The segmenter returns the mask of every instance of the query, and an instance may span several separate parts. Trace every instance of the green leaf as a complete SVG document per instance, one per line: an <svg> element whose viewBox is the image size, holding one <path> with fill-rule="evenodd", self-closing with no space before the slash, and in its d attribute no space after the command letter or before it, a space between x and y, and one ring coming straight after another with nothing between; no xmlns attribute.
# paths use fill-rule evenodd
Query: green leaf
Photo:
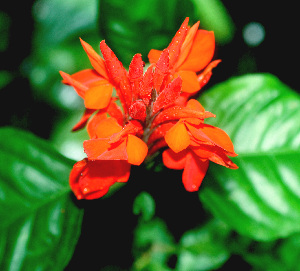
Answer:
<svg viewBox="0 0 300 271"><path fill-rule="evenodd" d="M62 78L59 74L60 70L70 73L74 73L82 69L92 68L88 58L81 45L79 37L92 45L99 54L100 51L99 46L100 40L97 22L98 9L97 8L97 0L86 1L82 0L68 0L64 1L54 0L37 0L33 6L33 18L35 22L35 26L33 34L32 49L33 53L29 57L22 65L23 72L27 75L29 79L36 96L56 106L71 108L78 107L78 101L77 96L74 91L66 92L65 88L61 82Z"/></svg>
<svg viewBox="0 0 300 271"><path fill-rule="evenodd" d="M71 200L68 178L73 162L57 153L48 143L26 132L10 128L1 128L0 157L0 232L0 269L12 271L25 270L62 270L66 266L72 255L80 233L83 211L78 209Z"/></svg>
<svg viewBox="0 0 300 271"><path fill-rule="evenodd" d="M146 59L150 49L162 49L168 46L172 38L185 18L194 14L194 7L190 1L184 1L174 0L170 1L150 0L145 1L135 0L124 1L122 0L100 0L100 28L101 34L105 39L107 43L113 50L119 59L126 66L128 66L134 54L141 53L145 62L149 61Z"/></svg>
<svg viewBox="0 0 300 271"><path fill-rule="evenodd" d="M223 220L239 233L258 240L271 240L287 236L300 231L300 162L299 158L300 152L300 99L298 95L274 76L267 74L254 74L231 79L214 87L202 96L200 100L206 109L218 116L209 123L223 129L229 134L235 146L235 150L240 155L232 160L240 167L236 170L232 170L216 165L211 164L207 180L200 191L200 198L211 211L215 215Z"/></svg>
<svg viewBox="0 0 300 271"><path fill-rule="evenodd" d="M187 271L190 270L214 270L222 265L228 259L230 255L229 250L227 247L226 241L230 232L230 230L227 225L217 220L213 220L203 226L192 230L185 233L182 237L179 244L181 249L178 254L177 270Z"/></svg>
<svg viewBox="0 0 300 271"><path fill-rule="evenodd" d="M152 218L155 213L155 202L151 195L148 193L144 191L143 190L135 199L133 205L133 213L136 215L141 215L142 219L146 221L150 220Z"/></svg>

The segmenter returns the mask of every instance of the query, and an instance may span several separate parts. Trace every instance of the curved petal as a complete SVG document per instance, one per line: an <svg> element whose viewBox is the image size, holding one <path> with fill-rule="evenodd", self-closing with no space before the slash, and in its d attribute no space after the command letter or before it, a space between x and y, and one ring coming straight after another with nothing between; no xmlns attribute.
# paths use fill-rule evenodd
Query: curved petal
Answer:
<svg viewBox="0 0 300 271"><path fill-rule="evenodd" d="M208 159L213 162L232 169L236 169L239 167L231 161L227 156L225 151L221 148L216 146L206 145L201 145L199 146L193 147L191 148L195 154L199 157L204 159Z"/></svg>
<svg viewBox="0 0 300 271"><path fill-rule="evenodd" d="M201 70L207 66L214 54L215 46L215 42L214 33L211 31L202 30L198 30L194 39L194 41L191 49L186 59L181 66L178 67L177 70L187 70L194 71L196 72Z"/></svg>
<svg viewBox="0 0 300 271"><path fill-rule="evenodd" d="M107 118L106 114L100 111L99 111L92 117L87 124L87 131L89 135L90 138L96 138L96 128L99 123L100 122L105 119Z"/></svg>
<svg viewBox="0 0 300 271"><path fill-rule="evenodd" d="M196 126L195 126L188 124L186 124L188 128L188 129L194 137L198 140L206 142L210 144L211 145L215 145L220 147L226 151L230 156L237 156L237 155L234 151L234 147L232 142L230 138L226 132L219 128L214 126L202 123Z"/></svg>
<svg viewBox="0 0 300 271"><path fill-rule="evenodd" d="M83 128L87 123L87 122L92 115L96 110L90 109L86 109L84 112L84 113L80 120L72 129L72 131L76 131Z"/></svg>
<svg viewBox="0 0 300 271"><path fill-rule="evenodd" d="M198 78L195 72L193 71L185 71L181 70L180 72L179 70L175 76L176 78L176 75L181 77L182 81L182 91L185 92L190 93L194 93L200 90L200 84L198 80Z"/></svg>
<svg viewBox="0 0 300 271"><path fill-rule="evenodd" d="M200 22L199 20L197 23L196 23L188 30L187 35L181 47L180 54L177 61L175 65L175 69L181 65L185 60L189 53L193 44L195 35L196 35Z"/></svg>
<svg viewBox="0 0 300 271"><path fill-rule="evenodd" d="M156 63L160 57L162 52L161 50L151 49L148 55L149 62L152 64L152 63Z"/></svg>
<svg viewBox="0 0 300 271"><path fill-rule="evenodd" d="M91 46L80 38L80 41L84 49L87 54L93 68L102 76L106 79L108 79L108 76L104 60L97 54Z"/></svg>
<svg viewBox="0 0 300 271"><path fill-rule="evenodd" d="M190 137L188 133L184 123L180 122L178 122L171 128L166 133L165 138L166 142L171 149L175 152L177 153L185 149L189 146L190 142Z"/></svg>
<svg viewBox="0 0 300 271"><path fill-rule="evenodd" d="M198 158L191 153L187 153L186 161L182 177L182 179L185 189L190 192L198 191L198 190L207 171L209 165L209 161L207 160L203 160Z"/></svg>
<svg viewBox="0 0 300 271"><path fill-rule="evenodd" d="M128 136L126 148L127 153L128 157L128 163L135 165L140 165L144 160L148 152L148 148L146 143L144 141L137 137L133 135L129 134Z"/></svg>
<svg viewBox="0 0 300 271"><path fill-rule="evenodd" d="M108 83L109 82L102 80L104 81L100 84L96 86L90 88L85 92L84 99L84 103L86 108L93 109L102 109L108 106L110 102L113 90L113 89L112 85Z"/></svg>
<svg viewBox="0 0 300 271"><path fill-rule="evenodd" d="M71 188L78 199L87 199L89 200L98 198L104 196L108 192L110 187L116 182L126 182L130 175L130 165L125 161L90 161L85 159L76 163L73 168L70 175L70 182Z"/></svg>
<svg viewBox="0 0 300 271"><path fill-rule="evenodd" d="M108 138L112 136L112 135L121 131L122 130L122 126L118 124L118 121L114 118L110 118L112 117L103 119L99 122L97 123L95 128L96 136L99 138Z"/></svg>
<svg viewBox="0 0 300 271"><path fill-rule="evenodd" d="M172 169L179 170L184 169L186 162L186 158L187 152L188 151L184 150L178 153L176 153L170 149L167 149L162 153L162 157L164 165L169 168Z"/></svg>

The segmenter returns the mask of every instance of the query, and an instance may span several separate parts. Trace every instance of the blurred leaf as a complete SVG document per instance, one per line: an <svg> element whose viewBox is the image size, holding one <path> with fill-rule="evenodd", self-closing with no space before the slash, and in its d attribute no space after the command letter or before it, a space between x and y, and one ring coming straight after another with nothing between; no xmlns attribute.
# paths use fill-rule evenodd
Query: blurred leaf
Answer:
<svg viewBox="0 0 300 271"><path fill-rule="evenodd" d="M33 9L33 16L35 20L35 27L33 35L32 52L31 56L23 63L22 68L29 78L36 95L40 98L44 99L57 106L66 107L73 106L62 101L60 93L63 89L61 82L62 78L59 74L60 70L70 73L74 73L80 70L92 67L80 43L79 36L89 43L99 52L99 45L100 41L97 24L97 0L88 1L80 0L68 0L64 1L54 0L40 0L35 2ZM69 99L73 99L72 95Z"/></svg>
<svg viewBox="0 0 300 271"><path fill-rule="evenodd" d="M0 34L1 38L0 45L0 52L3 52L7 50L9 43L9 33L11 22L10 17L4 12L0 10Z"/></svg>
<svg viewBox="0 0 300 271"><path fill-rule="evenodd" d="M174 0L170 1L150 0L143 1L137 0L131 0L127 1L119 0L100 0L100 28L101 34L109 45L117 55L120 61L124 62L125 66L128 66L134 54L141 53L143 57L144 61L148 62L147 55L151 49L161 49L167 46L183 21L186 17L194 15L194 7L190 1L184 1Z"/></svg>
<svg viewBox="0 0 300 271"><path fill-rule="evenodd" d="M300 251L300 233L291 236L287 238L273 241L265 242L257 242L246 238L242 236L237 236L227 244L232 249L233 253L241 255L252 267L251 271L252 270L260 270L273 271L288 270L299 271L300 269L299 263Z"/></svg>
<svg viewBox="0 0 300 271"><path fill-rule="evenodd" d="M216 119L211 120L210 123L223 129L230 135L239 156L233 159L240 168L236 170L231 170L211 163L208 178L209 182L205 182L200 192L200 198L211 211L215 215L223 220L241 234L259 240L270 240L288 236L300 230L300 162L299 158L300 150L300 99L298 95L272 75L266 74L256 74L231 79L216 86L202 96L200 100L206 109L217 115Z"/></svg>
<svg viewBox="0 0 300 271"><path fill-rule="evenodd" d="M141 215L142 219L146 221L148 221L152 218L155 213L155 202L151 195L148 193L144 191L143 191L136 197L134 202L133 205L133 213L137 215Z"/></svg>
<svg viewBox="0 0 300 271"><path fill-rule="evenodd" d="M9 72L4 70L0 70L0 89L4 88L6 85L10 83L13 77Z"/></svg>
<svg viewBox="0 0 300 271"><path fill-rule="evenodd" d="M212 220L204 226L191 230L185 233L182 237L179 244L181 248L178 254L177 270L187 271L192 270L214 270L219 267L229 258L230 254L227 245L226 241L230 232L230 230L227 225L221 222L216 220Z"/></svg>
<svg viewBox="0 0 300 271"><path fill-rule="evenodd" d="M73 162L65 158L52 149L48 143L26 132L10 128L1 128L0 133L1 137L0 148L0 229L1 233L0 242L0 269L13 271L22 270L62 270L66 266L72 255L80 233L83 211L78 209L71 200L68 178Z"/></svg>
<svg viewBox="0 0 300 271"><path fill-rule="evenodd" d="M212 0L208 1L204 0L192 0L195 6L196 10L196 15L198 16L201 23L201 27L205 28L206 30L210 30L214 31L215 37L217 42L221 44L225 44L230 42L233 38L235 30L234 24L230 16L225 7L220 0Z"/></svg>
<svg viewBox="0 0 300 271"><path fill-rule="evenodd" d="M135 261L133 266L133 270L145 270L150 271L163 270L170 270L167 266L167 261L170 256L175 252L173 237L168 230L165 224L162 220L156 218L148 222L140 222L135 231L135 235L133 247L133 252L135 257Z"/></svg>

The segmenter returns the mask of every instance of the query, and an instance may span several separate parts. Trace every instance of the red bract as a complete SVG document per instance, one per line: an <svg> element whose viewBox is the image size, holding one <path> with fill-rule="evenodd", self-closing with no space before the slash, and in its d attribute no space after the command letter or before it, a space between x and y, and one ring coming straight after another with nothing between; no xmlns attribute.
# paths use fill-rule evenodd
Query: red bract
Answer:
<svg viewBox="0 0 300 271"><path fill-rule="evenodd" d="M86 126L90 139L84 141L83 145L87 158L75 164L70 175L70 185L78 199L94 199L104 196L115 182L125 182L129 179L131 165L139 165L147 158L163 147L170 147L163 152L163 161L166 166L173 169L183 169L183 183L187 191L197 191L204 177L210 161L220 164L229 168L238 168L227 156L235 156L233 145L228 135L220 129L204 123L204 119L215 115L206 111L197 100L188 98L200 89L207 82L212 74L211 70L220 62L216 61L209 63L214 53L214 36L212 32L198 30L198 23L188 28L188 17L184 22L167 48L163 51L151 50L149 56L151 64L144 73L144 63L140 54L134 56L127 71L114 53L103 40L100 44L103 59L88 44L81 40L83 46L94 69L83 70L72 75L61 72L64 83L73 86L78 95L83 98L86 109L82 118L72 130L80 129Z"/></svg>

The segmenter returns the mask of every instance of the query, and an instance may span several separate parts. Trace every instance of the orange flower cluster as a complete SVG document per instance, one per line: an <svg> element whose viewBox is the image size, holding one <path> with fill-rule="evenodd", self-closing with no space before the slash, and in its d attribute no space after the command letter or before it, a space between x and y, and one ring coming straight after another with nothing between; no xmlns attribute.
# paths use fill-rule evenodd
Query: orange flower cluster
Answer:
<svg viewBox="0 0 300 271"><path fill-rule="evenodd" d="M238 168L227 156L236 156L231 139L224 131L218 128L204 123L204 118L215 117L212 113L206 111L198 101L190 98L198 92L209 80L213 69L220 61L210 62L214 54L215 44L213 31L198 30L199 22L189 28L187 17L167 48L163 51L151 50L148 56L150 64L144 73L144 63L140 54L134 56L127 71L111 49L102 40L100 47L103 58L98 55L89 44L81 40L82 45L88 56L93 69L86 69L71 75L61 72L64 83L73 86L78 95L83 98L86 109L83 116L72 130L77 130L86 126L90 139L85 141L83 145L87 158L75 164L70 175L70 186L78 199L94 199L104 196L115 182L125 182L129 179L131 165L140 165L145 159L164 147L170 147L163 151L163 162L168 168L177 169L183 169L182 181L187 191L197 191L207 171L209 160L232 169Z"/></svg>

